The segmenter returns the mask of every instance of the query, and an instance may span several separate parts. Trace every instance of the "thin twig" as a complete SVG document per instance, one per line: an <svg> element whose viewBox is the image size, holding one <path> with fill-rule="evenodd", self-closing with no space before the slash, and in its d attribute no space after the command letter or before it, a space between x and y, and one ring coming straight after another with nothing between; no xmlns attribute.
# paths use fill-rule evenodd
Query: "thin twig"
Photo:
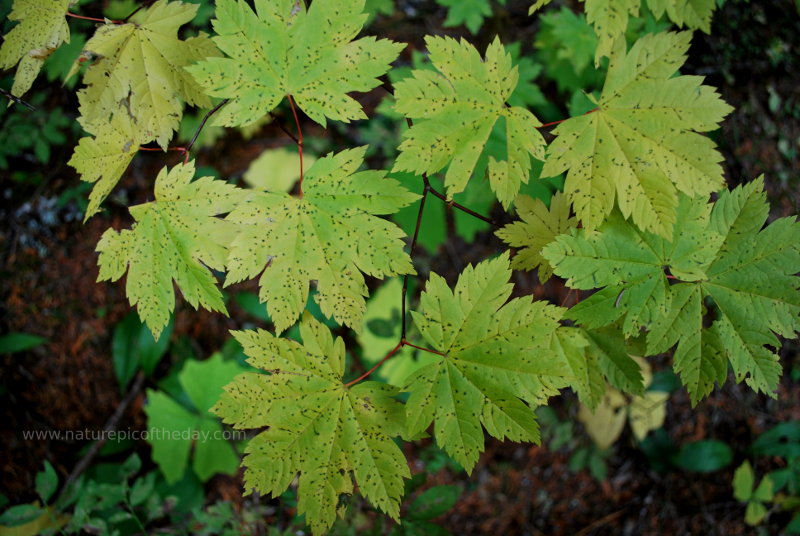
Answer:
<svg viewBox="0 0 800 536"><path fill-rule="evenodd" d="M140 5L126 17L122 19L122 22L125 23L137 13L144 8L149 7L153 4L155 0L146 0Z"/></svg>
<svg viewBox="0 0 800 536"><path fill-rule="evenodd" d="M14 95L10 92L4 89L0 88L0 94L1 94L11 100L26 107L32 111L37 111L36 107L22 99Z"/></svg>
<svg viewBox="0 0 800 536"><path fill-rule="evenodd" d="M200 124L196 130L190 142L185 146L185 150L187 154L187 161L189 151L191 150L199 135L209 118L213 115L218 111L230 101L230 99L224 99L213 108L205 115Z"/></svg>
<svg viewBox="0 0 800 536"><path fill-rule="evenodd" d="M304 178L303 157L303 136L298 116L292 96L288 95L290 106L297 128L297 139L296 144L297 144L300 161L300 175L298 185L299 193L299 197L303 197L302 188L302 183Z"/></svg>
<svg viewBox="0 0 800 536"><path fill-rule="evenodd" d="M269 116L270 116L281 131L293 140L295 144L299 144L299 140L296 136L283 126L283 124L279 122L277 117L271 112L269 112Z"/></svg>
<svg viewBox="0 0 800 536"><path fill-rule="evenodd" d="M423 174L424 188L417 217L415 228L411 244L409 256L411 257L413 263L413 257L416 247L420 230L426 199L431 187L426 174ZM405 340L406 336L406 299L408 287L408 282L409 274L404 274L403 283L401 294L401 341Z"/></svg>
<svg viewBox="0 0 800 536"><path fill-rule="evenodd" d="M205 115L190 141L186 146L176 147L172 147L165 149L168 151L176 151L184 154L184 164L188 163L190 156L190 151L198 138L202 130L206 124L209 118L230 101L227 98L219 103ZM141 147L140 145L139 150L144 151L160 151L165 150L158 147Z"/></svg>
<svg viewBox="0 0 800 536"><path fill-rule="evenodd" d="M485 222L486 223L495 227L501 227L498 223L493 220L478 213L454 201L449 199L443 194L432 188L431 188L429 192L443 201L448 205Z"/></svg>
<svg viewBox="0 0 800 536"><path fill-rule="evenodd" d="M613 521L625 513L626 509L624 508L622 509L607 515L600 519L593 522L582 529L575 536L585 536L589 534L596 529Z"/></svg>
<svg viewBox="0 0 800 536"><path fill-rule="evenodd" d="M133 384L125 397L120 403L104 427L102 436L94 443L68 476L59 494L56 499L56 503L62 498L71 486L89 466L105 443L110 433L116 429L119 422L128 407L138 395L144 385L146 377L143 372L139 372Z"/></svg>

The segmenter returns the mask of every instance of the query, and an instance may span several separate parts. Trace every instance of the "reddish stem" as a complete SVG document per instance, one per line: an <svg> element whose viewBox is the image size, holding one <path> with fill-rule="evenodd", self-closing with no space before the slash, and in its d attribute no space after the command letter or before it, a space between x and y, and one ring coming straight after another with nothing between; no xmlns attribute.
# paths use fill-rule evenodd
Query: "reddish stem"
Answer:
<svg viewBox="0 0 800 536"><path fill-rule="evenodd" d="M84 16L76 14L70 12L66 12L67 16L79 19L97 22L104 23L109 22L115 24L123 24L122 21L102 19L98 18Z"/></svg>
<svg viewBox="0 0 800 536"><path fill-rule="evenodd" d="M446 354L438 351L429 349L419 346L415 345L404 340L400 342L403 346L407 346L423 351L445 357L447 356Z"/></svg>
<svg viewBox="0 0 800 536"><path fill-rule="evenodd" d="M563 119L556 121L540 125L541 126L535 128L539 129L544 128L556 125L564 122L573 118L565 118L567 119ZM599 110L599 108L595 108L595 109L589 111L581 115L587 115L595 112Z"/></svg>
<svg viewBox="0 0 800 536"><path fill-rule="evenodd" d="M298 116L292 96L288 95L290 106L296 125L298 134L297 137L297 143L300 162L300 175L298 187L299 189L299 197L303 197L302 184L304 176L303 157L303 136Z"/></svg>
<svg viewBox="0 0 800 536"><path fill-rule="evenodd" d="M380 367L382 364L394 355L401 349L403 345L403 341L400 341L390 352L375 365L369 370L354 380L345 384L345 387L349 387L357 383L367 377Z"/></svg>
<svg viewBox="0 0 800 536"><path fill-rule="evenodd" d="M392 350L369 370L357 378L345 384L345 387L349 387L368 377L370 375L376 370L385 362L396 354L402 347L407 346L423 351L446 357L446 354L438 351L429 349L410 343L403 338Z"/></svg>

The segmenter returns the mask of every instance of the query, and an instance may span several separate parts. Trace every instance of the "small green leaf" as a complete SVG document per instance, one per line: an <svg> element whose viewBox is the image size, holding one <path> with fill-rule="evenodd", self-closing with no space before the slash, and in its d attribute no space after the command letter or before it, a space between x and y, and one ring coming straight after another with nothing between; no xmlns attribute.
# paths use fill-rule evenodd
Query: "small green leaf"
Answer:
<svg viewBox="0 0 800 536"><path fill-rule="evenodd" d="M774 498L774 488L771 476L767 473L762 479L758 486L752 494L752 498L755 500L765 502L772 501Z"/></svg>
<svg viewBox="0 0 800 536"><path fill-rule="evenodd" d="M157 472L150 472L134 482L131 488L129 499L132 506L138 506L144 503L153 493L155 486Z"/></svg>
<svg viewBox="0 0 800 536"><path fill-rule="evenodd" d="M800 456L800 420L795 420L781 423L761 434L754 442L752 448L754 454L760 456L778 456L788 460Z"/></svg>
<svg viewBox="0 0 800 536"><path fill-rule="evenodd" d="M118 474L120 479L125 480L131 477L140 471L142 464L141 460L138 454L134 453L125 460L118 468Z"/></svg>
<svg viewBox="0 0 800 536"><path fill-rule="evenodd" d="M192 360L187 361L178 376L180 383L195 407L201 414L208 412L217 401L223 392L223 387L232 381L234 377L242 371L242 367L235 361L225 360L221 354L217 353L204 361Z"/></svg>
<svg viewBox="0 0 800 536"><path fill-rule="evenodd" d="M158 341L154 339L151 332L140 320L136 312L132 312L123 319L115 328L112 340L112 361L114 369L121 391L125 391L128 384L140 368L148 375L151 375L169 347L173 324L171 319Z"/></svg>
<svg viewBox="0 0 800 536"><path fill-rule="evenodd" d="M148 418L148 428L149 432L148 441L153 449L152 458L159 466L168 484L173 484L180 480L184 473L188 464L193 432L197 429L200 417L191 413L164 393L148 390L145 412Z"/></svg>
<svg viewBox="0 0 800 536"><path fill-rule="evenodd" d="M0 515L0 525L4 525L12 527L19 526L34 520L43 514L44 510L37 505L29 504L22 504L13 506L4 511L2 515Z"/></svg>
<svg viewBox="0 0 800 536"><path fill-rule="evenodd" d="M49 461L44 461L44 469L36 475L35 487L37 493L41 499L43 504L47 504L50 498L57 488L58 482L58 477Z"/></svg>
<svg viewBox="0 0 800 536"><path fill-rule="evenodd" d="M725 443L718 440L702 440L684 444L673 460L673 462L680 467L689 471L700 472L712 472L717 471L729 465L733 458L733 450Z"/></svg>
<svg viewBox="0 0 800 536"><path fill-rule="evenodd" d="M757 501L749 501L746 507L745 514L745 523L752 526L758 525L763 521L767 514L766 506L762 503Z"/></svg>
<svg viewBox="0 0 800 536"><path fill-rule="evenodd" d="M754 482L755 477L750 462L746 460L735 471L733 479L733 483L734 497L741 502L747 502L752 498Z"/></svg>
<svg viewBox="0 0 800 536"><path fill-rule="evenodd" d="M419 495L413 502L409 508L408 515L410 519L425 520L431 520L443 514L452 508L461 496L462 490L461 486L451 485L442 485L429 488Z"/></svg>
<svg viewBox="0 0 800 536"><path fill-rule="evenodd" d="M0 337L0 353L16 353L32 349L47 342L47 339L39 336L23 333L11 333Z"/></svg>

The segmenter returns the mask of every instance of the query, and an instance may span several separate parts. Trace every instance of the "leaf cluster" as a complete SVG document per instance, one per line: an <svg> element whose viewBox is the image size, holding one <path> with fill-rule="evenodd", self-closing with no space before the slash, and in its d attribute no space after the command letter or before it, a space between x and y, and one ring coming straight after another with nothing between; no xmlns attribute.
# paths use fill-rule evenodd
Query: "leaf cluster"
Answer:
<svg viewBox="0 0 800 536"><path fill-rule="evenodd" d="M257 125L286 103L297 126L298 174L260 179L250 174L248 188L206 176L198 178L186 145L184 163L162 169L154 181L152 201L130 207L131 227L107 230L98 244L100 280L125 280L127 296L156 340L167 328L178 290L190 305L228 314L218 278L227 285L258 278L259 296L275 330L233 331L255 371L242 372L212 358L203 372L188 365L180 379L189 398L185 405L163 393L149 392L148 414L151 421L202 430L219 429L209 409L236 428L260 430L246 448L246 488L277 496L297 481L299 510L317 534L328 529L356 489L379 509L397 520L409 467L397 440L413 441L428 434L469 472L477 465L486 434L502 440L540 442L534 409L570 387L589 411L614 413L610 428L619 427L619 400L630 395L640 402L628 414L640 437L653 427L645 404L648 366L641 359L672 350L675 368L695 405L728 378L728 370L755 390L774 397L781 371L775 348L800 330L800 223L789 217L767 223L768 208L761 178L727 191L716 146L709 136L732 110L701 77L681 75L692 32L659 32L638 38L629 49L623 33L641 1L585 0L586 20L598 34L565 59L581 72L607 57L607 74L589 112L559 122L549 143L531 106L538 98L531 66L497 38L482 53L464 39L426 36L429 63L394 77L390 114L408 123L388 170L365 169L368 147L348 147L320 157L306 170L300 113L322 126L367 117L354 93L375 89L405 45L360 34L366 19L363 0L268 1L218 0L212 23L215 35L182 36L181 28L196 16L197 5L159 0L124 21L105 21L88 41L73 71L88 61L79 95L80 123L89 134L78 143L70 163L93 188L86 216L95 215L141 147L153 142L166 151L187 105L211 110L203 117L221 126ZM414 253L426 206L442 202L487 225L495 222L454 199L471 184L482 184L485 208L496 202L519 217L496 232L513 249L464 269L453 286L433 272L407 315L408 276L417 274L400 227L384 217L417 208L410 252ZM330 323L364 333L370 278L383 279L402 275L399 340L371 371L351 380L347 362L355 352L310 313L309 298ZM12 18L19 21L0 51L4 64L21 60L16 83L27 86L39 47L56 47L63 39L64 4L44 10L57 35L42 43L27 0L16 0ZM536 270L542 282L555 275L584 298L568 308L513 294L512 270ZM712 0L646 0L649 9L682 27L708 29ZM195 446L193 467L200 477L232 469L235 452L218 444ZM173 482L188 464L190 444L168 448L156 442L154 458ZM383 363L403 351L408 368L390 384L364 380ZM563 192L540 199L519 195L526 183L564 175ZM194 387L216 392L234 376L217 403ZM132 357L121 361L119 378L129 380ZM300 341L281 335L299 320ZM566 35L581 33L583 21L573 19ZM415 360L411 348L426 355Z"/></svg>

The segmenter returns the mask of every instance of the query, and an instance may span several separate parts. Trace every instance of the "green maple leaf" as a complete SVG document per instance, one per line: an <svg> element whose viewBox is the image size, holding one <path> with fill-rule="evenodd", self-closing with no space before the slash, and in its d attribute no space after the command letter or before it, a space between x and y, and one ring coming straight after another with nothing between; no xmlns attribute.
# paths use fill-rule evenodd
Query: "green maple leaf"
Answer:
<svg viewBox="0 0 800 536"><path fill-rule="evenodd" d="M776 387L781 371L777 356L764 346L780 347L774 333L791 338L800 328L800 281L795 275L800 269L800 251L795 238L800 230L800 224L789 218L777 220L764 229L768 208L763 191L763 181L759 179L732 192L724 191L713 206L701 198L681 197L676 224L670 239L641 231L616 214L596 231L580 230L558 238L543 250L543 256L552 264L557 275L568 278L567 285L581 289L601 288L598 292L571 309L568 315L590 330L609 325L624 317L623 326L626 336L634 335L643 327L648 328L647 351L652 354L666 351L677 343L675 366L695 403L712 391L715 382L724 382L729 362L738 381L744 380L755 390L771 394ZM665 266L678 282L669 286L665 272ZM713 319L711 326L705 327L709 314Z"/></svg>
<svg viewBox="0 0 800 536"><path fill-rule="evenodd" d="M559 137L550 145L542 176L549 177L568 171L564 188L579 218L587 228L594 229L611 214L615 201L625 218L630 217L640 228L670 237L680 191L689 195L708 195L724 185L720 163L722 158L712 141L699 133L713 130L731 110L710 87L701 85L702 78L694 76L671 76L685 60L691 37L689 32L648 35L638 40L627 54L619 47L611 60L608 75L596 112L566 120L553 132Z"/></svg>
<svg viewBox="0 0 800 536"><path fill-rule="evenodd" d="M87 137L81 138L68 164L81 174L81 180L94 184L86 211L84 221L98 212L100 205L117 183L138 151L140 144L140 135L126 111L116 112L110 122L97 128L95 137Z"/></svg>
<svg viewBox="0 0 800 536"><path fill-rule="evenodd" d="M98 280L118 280L128 271L126 290L131 305L137 306L140 318L147 324L156 339L167 324L175 303L173 278L187 301L195 307L201 305L207 309L227 314L221 293L210 270L224 270L228 253L228 245L235 232L233 225L216 216L229 212L246 198L247 193L210 177L205 177L192 181L195 171L194 161L187 164L180 164L168 171L165 166L158 175L155 186L155 201L131 207L130 211L136 222L130 230L117 231L112 229L106 231L98 244L100 270Z"/></svg>
<svg viewBox="0 0 800 536"><path fill-rule="evenodd" d="M564 310L528 298L517 298L506 303L511 293L509 258L505 256L465 268L452 292L443 279L433 272L420 299L419 312L412 312L415 323L426 341L442 355L410 376L404 390L411 392L406 406L409 436L416 436L434 422L436 441L470 473L483 447L483 426L492 436L517 441L539 441L539 432L530 405L538 405L575 377L572 366L560 351L551 353L547 349Z"/></svg>
<svg viewBox="0 0 800 536"><path fill-rule="evenodd" d="M164 392L147 390L147 404L144 409L148 420L148 428L151 432L148 442L153 448L152 458L158 464L168 483L173 484L181 480L189 463L190 453L194 452L192 468L202 481L206 481L217 473L234 474L239 464L239 457L229 442L221 437L222 428L217 418L208 412L222 393L223 386L233 380L236 375L242 371L242 367L234 361L224 361L221 354L216 354L203 361L188 360L178 375L178 380L193 408L187 408Z"/></svg>
<svg viewBox="0 0 800 536"><path fill-rule="evenodd" d="M215 120L218 125L236 126L252 123L274 109L286 95L292 96L298 105L310 118L324 126L327 118L348 122L366 117L360 105L347 93L368 91L381 84L376 78L386 73L404 45L368 36L351 42L360 31L367 17L364 11L364 0L316 0L307 11L303 3L292 0L274 0L258 3L256 14L245 1L221 0L217 2L214 41L229 58L212 58L188 69L211 96L232 99Z"/></svg>
<svg viewBox="0 0 800 536"><path fill-rule="evenodd" d="M183 101L202 107L210 107L211 101L200 89L183 67L199 60L219 53L205 34L182 41L177 36L179 27L193 19L198 9L198 5L160 0L150 7L139 12L129 24L107 24L99 28L85 46L81 58L94 57L98 58L88 67L83 80L87 87L79 91L81 123L86 130L96 134L121 108L130 114L142 138L148 141L155 139L162 148L166 147L174 131L178 130L182 113ZM72 73L77 70L79 63L75 62Z"/></svg>
<svg viewBox="0 0 800 536"><path fill-rule="evenodd" d="M677 212L677 220L670 240L640 230L616 212L596 231L575 230L569 235L562 235L543 249L542 255L554 268L556 275L567 278L567 285L572 288L587 290L598 288L603 289L572 308L568 315L589 329L609 325L624 316L623 331L628 336L635 335L640 329L665 314L669 307L669 283L663 267L669 267L671 275L692 280L703 279L720 243L718 234L708 229L711 207L702 199L682 196Z"/></svg>
<svg viewBox="0 0 800 536"><path fill-rule="evenodd" d="M392 440L403 429L402 406L393 397L399 392L391 386L375 382L361 382L350 388L342 383L345 366L345 348L341 337L334 340L327 328L306 313L300 326L303 345L288 339L278 338L263 330L233 332L253 366L270 374L245 373L239 376L229 385L214 410L226 422L238 428L268 428L250 441L246 450L245 488L278 497L299 474L298 495L298 513L305 515L315 534L324 532L333 522L340 507L340 497L353 494L353 480L358 484L360 492L374 505L395 519L399 517L399 502L404 490L403 479L411 476L403 453Z"/></svg>
<svg viewBox="0 0 800 536"><path fill-rule="evenodd" d="M518 270L532 270L538 268L538 275L541 283L546 282L552 274L552 269L550 265L541 255L541 250L558 236L567 232L572 229L577 227L577 221L574 217L570 217L570 206L564 193L558 192L551 198L549 209L541 199L536 199L523 195L518 197L515 204L517 213L521 220L507 225L495 232L497 236L512 247L521 248L512 259L512 268Z"/></svg>
<svg viewBox="0 0 800 536"><path fill-rule="evenodd" d="M492 9L489 0L437 0L437 3L448 8L448 13L443 25L446 27L451 27L465 25L472 34L476 34L480 29L483 23L484 18L492 15ZM500 0L500 4L505 4L505 0Z"/></svg>
<svg viewBox="0 0 800 536"><path fill-rule="evenodd" d="M710 33L710 25L713 12L716 7L715 0L647 0L647 5L653 13L656 18L660 18L665 12L672 21L680 27L687 27L695 29L700 29L706 33Z"/></svg>
<svg viewBox="0 0 800 536"><path fill-rule="evenodd" d="M377 277L414 273L410 258L403 250L403 232L395 224L375 216L394 213L420 198L399 185L396 180L385 177L385 172L370 171L356 172L362 163L367 147L348 150L319 159L307 172L303 182L303 197L294 197L282 192L257 192L227 218L239 227L239 234L231 246L226 285L257 276L262 272L260 297L280 333L295 322L306 304L311 279L317 281L317 300L324 314L357 330L361 327L367 291L362 272Z"/></svg>
<svg viewBox="0 0 800 536"><path fill-rule="evenodd" d="M426 42L432 64L438 72L427 70L414 70L411 76L400 81L395 85L396 111L414 120L413 126L404 133L394 171L408 171L416 173L434 173L449 165L445 180L448 198L464 190L496 124L502 120L505 127L506 160L489 159L488 173L490 186L506 209L518 193L521 183L528 183L532 158L543 159L545 142L537 128L542 123L526 108L506 106L517 85L519 77L517 68L512 66L512 58L497 39L487 48L485 60L481 58L477 50L465 41L427 36Z"/></svg>
<svg viewBox="0 0 800 536"><path fill-rule="evenodd" d="M20 21L5 37L0 50L0 68L7 69L19 64L11 90L12 94L19 97L29 90L45 61L62 43L69 42L70 34L65 16L70 4L70 0L14 0L11 12L8 16L9 20Z"/></svg>

